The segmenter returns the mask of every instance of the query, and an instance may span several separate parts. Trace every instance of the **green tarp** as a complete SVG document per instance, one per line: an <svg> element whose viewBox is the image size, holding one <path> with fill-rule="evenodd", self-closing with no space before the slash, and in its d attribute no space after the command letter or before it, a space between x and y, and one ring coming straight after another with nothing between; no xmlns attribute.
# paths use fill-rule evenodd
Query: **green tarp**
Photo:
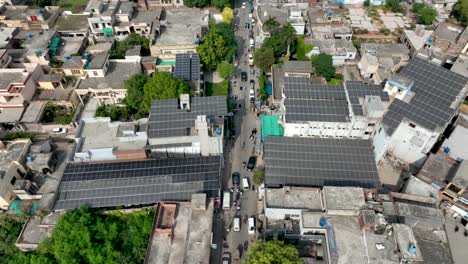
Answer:
<svg viewBox="0 0 468 264"><path fill-rule="evenodd" d="M261 120L262 130L261 128L262 133L261 138L263 143L264 137L269 136L283 136L284 134L284 129L278 122L280 117L279 116L269 115L261 115Z"/></svg>

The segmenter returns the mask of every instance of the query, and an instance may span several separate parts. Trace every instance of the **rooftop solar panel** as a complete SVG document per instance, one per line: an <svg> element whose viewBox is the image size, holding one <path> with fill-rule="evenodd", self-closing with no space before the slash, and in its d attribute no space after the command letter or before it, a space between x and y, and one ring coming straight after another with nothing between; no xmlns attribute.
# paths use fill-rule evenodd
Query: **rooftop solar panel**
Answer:
<svg viewBox="0 0 468 264"><path fill-rule="evenodd" d="M357 186L367 188L379 188L380 184L371 142L367 140L351 139L302 138L278 137L266 137L265 144L265 182L267 186L289 185L296 186L314 186L319 187L327 185L336 186Z"/></svg>
<svg viewBox="0 0 468 264"><path fill-rule="evenodd" d="M73 209L86 204L91 207L109 207L127 205L149 204L165 200L189 200L193 193L205 192L210 196L215 195L219 187L221 158L217 156L209 157L177 158L155 160L151 159L138 161L99 163L73 163L67 164L59 189L58 199L55 205L55 210Z"/></svg>
<svg viewBox="0 0 468 264"><path fill-rule="evenodd" d="M348 81L344 84L348 93L350 103L351 103L353 114L357 116L363 116L364 114L361 103L366 96L379 96L382 102L389 102L389 97L387 93L383 91L383 86L379 85L366 84L366 83L359 81Z"/></svg>
<svg viewBox="0 0 468 264"><path fill-rule="evenodd" d="M176 60L174 76L177 78L188 81L199 80L200 76L200 64L199 55L196 53L187 53L185 54L176 54Z"/></svg>
<svg viewBox="0 0 468 264"><path fill-rule="evenodd" d="M399 73L415 82L411 90L414 94L413 98L407 103L397 99L393 101L383 119L383 124L388 134L392 135L403 119L405 118L427 129L442 132L450 121L455 112L456 106L453 108L453 104L457 99L465 97L467 92L464 88L468 78L431 63L421 58L415 57Z"/></svg>

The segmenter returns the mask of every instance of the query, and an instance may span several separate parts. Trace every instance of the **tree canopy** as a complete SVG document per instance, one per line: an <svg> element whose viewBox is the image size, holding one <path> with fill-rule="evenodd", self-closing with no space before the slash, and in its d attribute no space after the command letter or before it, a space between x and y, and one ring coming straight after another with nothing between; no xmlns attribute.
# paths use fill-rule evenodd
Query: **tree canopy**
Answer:
<svg viewBox="0 0 468 264"><path fill-rule="evenodd" d="M51 6L52 4L52 0L32 0L33 4L34 4L40 7Z"/></svg>
<svg viewBox="0 0 468 264"><path fill-rule="evenodd" d="M150 54L149 44L149 40L145 37L135 33L131 33L122 41L115 41L112 46L110 52L109 50L109 55L111 59L123 59L125 58L125 54L128 49L135 45L141 45L141 53L144 57L145 56Z"/></svg>
<svg viewBox="0 0 468 264"><path fill-rule="evenodd" d="M285 244L283 241L271 241L265 242L258 239L252 246L247 253L246 264L299 264L303 263L298 254L297 250L294 246Z"/></svg>
<svg viewBox="0 0 468 264"><path fill-rule="evenodd" d="M263 27L264 27L267 32L269 32L273 31L278 28L279 28L280 25L274 17L269 16L269 17L265 22Z"/></svg>
<svg viewBox="0 0 468 264"><path fill-rule="evenodd" d="M165 72L155 72L151 78L146 82L143 88L144 90L144 95L143 104L146 110L149 112L151 108L151 102L154 100L176 98L181 94L191 92L186 82L182 80L176 79L169 73Z"/></svg>
<svg viewBox="0 0 468 264"><path fill-rule="evenodd" d="M437 10L434 8L423 3L414 3L412 7L413 12L415 13L420 23L425 25L429 25L433 22L437 15Z"/></svg>
<svg viewBox="0 0 468 264"><path fill-rule="evenodd" d="M271 48L262 47L254 51L254 64L259 68L264 71L269 72L270 70L271 65L275 62L275 56L274 52L272 48Z"/></svg>
<svg viewBox="0 0 468 264"><path fill-rule="evenodd" d="M335 76L335 68L333 65L333 61L332 56L325 53L319 53L321 54L312 57L312 64L315 69L315 71L319 76L323 76L328 81L333 77Z"/></svg>
<svg viewBox="0 0 468 264"><path fill-rule="evenodd" d="M211 5L213 6L221 9L221 8L230 6L231 2L230 0L211 0Z"/></svg>
<svg viewBox="0 0 468 264"><path fill-rule="evenodd" d="M221 62L217 67L217 72L219 73L220 77L224 79L228 79L234 76L235 74L235 69L233 65L227 62Z"/></svg>
<svg viewBox="0 0 468 264"><path fill-rule="evenodd" d="M128 79L124 83L127 91L127 95L124 100L124 104L128 107L130 111L134 113L138 113L137 119L143 117L147 112L143 105L144 95L144 90L143 88L146 83L148 79L145 75L141 74L133 75Z"/></svg>
<svg viewBox="0 0 468 264"><path fill-rule="evenodd" d="M233 18L234 18L234 14L233 10L229 7L224 7L224 8L221 14L223 22L223 23L228 24L232 24Z"/></svg>
<svg viewBox="0 0 468 264"><path fill-rule="evenodd" d="M271 36L265 39L262 47L269 48L273 49L274 54L277 59L288 52L288 45L292 54L297 41L296 30L289 24L284 26L279 28L271 33Z"/></svg>
<svg viewBox="0 0 468 264"><path fill-rule="evenodd" d="M200 58L207 70L215 70L219 64L223 61L231 62L235 53L237 49L237 44L234 36L234 32L231 26L223 23L219 23L211 26L207 34L204 38L202 43L197 47L197 51L200 56Z"/></svg>
<svg viewBox="0 0 468 264"><path fill-rule="evenodd" d="M153 210L143 210L128 214L116 213L105 215L91 212L86 208L66 212L58 221L50 238L43 241L34 252L28 253L21 252L13 245L21 229L21 222L16 221L10 217L0 220L0 262L10 264L24 263L37 264L69 264L90 263L94 264L121 263L135 264L144 262L147 243L152 228Z"/></svg>
<svg viewBox="0 0 468 264"><path fill-rule="evenodd" d="M254 183L258 186L262 184L264 182L265 174L264 170L262 169L255 169L253 173L253 179Z"/></svg>
<svg viewBox="0 0 468 264"><path fill-rule="evenodd" d="M400 0L387 0L385 6L393 12L400 12L400 13L404 11L404 9L400 3Z"/></svg>
<svg viewBox="0 0 468 264"><path fill-rule="evenodd" d="M210 2L210 0L184 0L184 5L188 7L204 7L209 6Z"/></svg>
<svg viewBox="0 0 468 264"><path fill-rule="evenodd" d="M457 19L459 21L465 26L468 24L468 0L459 0L457 4L455 6L453 10L454 15Z"/></svg>

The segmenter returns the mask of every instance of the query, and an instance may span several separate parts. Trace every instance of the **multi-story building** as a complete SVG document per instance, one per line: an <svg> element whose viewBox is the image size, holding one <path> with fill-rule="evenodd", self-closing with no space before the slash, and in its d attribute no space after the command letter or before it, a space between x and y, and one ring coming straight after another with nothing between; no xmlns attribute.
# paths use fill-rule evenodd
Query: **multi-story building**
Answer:
<svg viewBox="0 0 468 264"><path fill-rule="evenodd" d="M401 70L398 75L392 76L387 82L384 89L389 95L392 101L377 130L374 140L374 149L377 161L388 155L410 164L420 165L426 159L426 155L437 141L448 125L457 114L458 108L468 93L467 78L444 68L431 63L421 58L417 57L411 60L408 65Z"/></svg>

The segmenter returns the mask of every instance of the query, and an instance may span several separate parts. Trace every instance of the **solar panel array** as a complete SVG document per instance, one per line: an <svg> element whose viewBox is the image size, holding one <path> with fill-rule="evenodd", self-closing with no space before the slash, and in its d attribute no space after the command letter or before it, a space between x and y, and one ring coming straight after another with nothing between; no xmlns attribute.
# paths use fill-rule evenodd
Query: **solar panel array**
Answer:
<svg viewBox="0 0 468 264"><path fill-rule="evenodd" d="M360 102L360 98L363 99L367 96L379 96L382 102L389 102L389 97L387 93L383 91L383 87L380 85L376 85L366 84L360 81L347 81L345 84L349 97L350 102L354 115L359 116L363 116L364 114L362 106Z"/></svg>
<svg viewBox="0 0 468 264"><path fill-rule="evenodd" d="M195 121L198 115L217 116L227 116L227 111L226 96L212 96L210 97L191 97L190 110L184 109L179 109L178 100L174 99L156 100L152 102L148 128L148 136L151 138L185 136L190 135L191 128L195 126Z"/></svg>
<svg viewBox="0 0 468 264"><path fill-rule="evenodd" d="M286 97L284 104L286 111L286 118L287 122L293 122L297 121L304 122L310 121L327 122L349 122L349 110L345 91L343 86L339 85L329 85L318 83L312 83L309 78L301 77L284 77L284 83L285 87L284 90Z"/></svg>
<svg viewBox="0 0 468 264"><path fill-rule="evenodd" d="M150 159L137 161L98 163L89 164L77 163L71 163L67 165L59 188L58 199L55 205L55 210L72 209L85 205L92 207L107 207L146 204L151 204L161 201L190 200L192 193L203 192L211 196L217 193L219 186L221 160L219 156L205 157L181 158L154 160Z"/></svg>
<svg viewBox="0 0 468 264"><path fill-rule="evenodd" d="M177 78L188 81L196 80L200 80L200 61L198 53L187 53L185 54L176 54L176 59L174 76Z"/></svg>
<svg viewBox="0 0 468 264"><path fill-rule="evenodd" d="M383 123L388 134L392 135L403 119L406 118L412 122L431 130L438 128L443 130L456 111L449 106L456 100L457 96L461 95L460 98L464 98L467 92L460 94L467 82L468 78L416 57L411 60L408 65L401 70L400 74L413 80L414 84L410 91L416 93L409 103L404 102L397 99L393 101L383 119Z"/></svg>
<svg viewBox="0 0 468 264"><path fill-rule="evenodd" d="M302 138L296 137L266 137L265 142L265 182L267 186L315 186L319 187L324 186L356 186L366 188L377 188L381 185L379 179L372 147L371 142L367 140L353 139Z"/></svg>

